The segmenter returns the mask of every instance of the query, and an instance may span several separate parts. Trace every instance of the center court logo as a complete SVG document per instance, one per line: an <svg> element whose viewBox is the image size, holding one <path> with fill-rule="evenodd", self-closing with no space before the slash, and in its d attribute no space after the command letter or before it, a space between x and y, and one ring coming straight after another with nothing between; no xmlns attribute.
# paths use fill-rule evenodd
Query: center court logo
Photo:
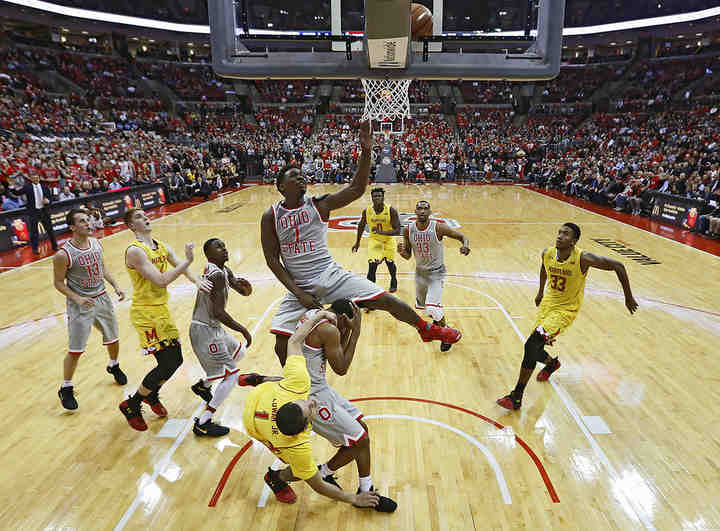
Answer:
<svg viewBox="0 0 720 531"><path fill-rule="evenodd" d="M340 216L338 217L333 217L329 219L328 228L330 232L336 232L349 231L356 232L361 216ZM444 224L453 229L457 229L461 226L457 220L450 218L431 216L431 219ZM411 222L416 220L416 215L413 213L399 213L400 222L402 227L406 227ZM369 235L369 226L365 227L364 235Z"/></svg>

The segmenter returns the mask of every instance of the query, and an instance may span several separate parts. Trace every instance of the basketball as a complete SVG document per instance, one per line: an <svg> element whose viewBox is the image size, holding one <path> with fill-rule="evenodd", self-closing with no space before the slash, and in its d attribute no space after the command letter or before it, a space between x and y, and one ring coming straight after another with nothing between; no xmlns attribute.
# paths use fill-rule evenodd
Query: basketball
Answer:
<svg viewBox="0 0 720 531"><path fill-rule="evenodd" d="M433 35L433 23L431 11L424 5L416 3L411 3L411 36L412 40L416 40L421 37Z"/></svg>

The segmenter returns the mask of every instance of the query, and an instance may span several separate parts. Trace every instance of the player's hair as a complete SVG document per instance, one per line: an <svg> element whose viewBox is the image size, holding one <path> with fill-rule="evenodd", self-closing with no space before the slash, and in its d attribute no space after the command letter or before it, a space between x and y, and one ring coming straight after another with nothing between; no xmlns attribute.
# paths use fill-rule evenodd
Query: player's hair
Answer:
<svg viewBox="0 0 720 531"><path fill-rule="evenodd" d="M385 191L384 190L384 189L380 187L377 187L371 190L371 196L376 193L378 193L384 196Z"/></svg>
<svg viewBox="0 0 720 531"><path fill-rule="evenodd" d="M204 253L207 258L210 246L214 243L218 241L220 241L220 239L216 237L214 237L209 239L204 243L203 248Z"/></svg>
<svg viewBox="0 0 720 531"><path fill-rule="evenodd" d="M125 213L123 218L126 225L129 227L132 218L135 213L136 212L141 209L136 208L132 208L128 209Z"/></svg>
<svg viewBox="0 0 720 531"><path fill-rule="evenodd" d="M581 234L581 230L579 226L574 223L570 222L567 222L563 224L564 227L568 227L569 228L573 231L575 238L577 242L580 238Z"/></svg>
<svg viewBox="0 0 720 531"><path fill-rule="evenodd" d="M331 311L338 315L344 314L350 319L352 319L354 315L354 311L349 299L338 299L333 302L330 307Z"/></svg>
<svg viewBox="0 0 720 531"><path fill-rule="evenodd" d="M425 203L426 204L428 208L432 208L430 207L430 203L426 200L421 200L416 203L416 209L421 203Z"/></svg>
<svg viewBox="0 0 720 531"><path fill-rule="evenodd" d="M285 435L295 435L301 433L307 425L307 421L304 417L302 410L299 405L293 402L288 402L279 408L277 412L276 421L279 430Z"/></svg>
<svg viewBox="0 0 720 531"><path fill-rule="evenodd" d="M294 169L298 169L296 170L302 171L300 167L295 164L286 164L277 172L275 182L277 188L286 178L286 174L289 170Z"/></svg>
<svg viewBox="0 0 720 531"><path fill-rule="evenodd" d="M75 223L74 216L77 214L86 214L88 213L84 210L79 208L74 208L70 210L66 216L66 223L68 227L74 225Z"/></svg>

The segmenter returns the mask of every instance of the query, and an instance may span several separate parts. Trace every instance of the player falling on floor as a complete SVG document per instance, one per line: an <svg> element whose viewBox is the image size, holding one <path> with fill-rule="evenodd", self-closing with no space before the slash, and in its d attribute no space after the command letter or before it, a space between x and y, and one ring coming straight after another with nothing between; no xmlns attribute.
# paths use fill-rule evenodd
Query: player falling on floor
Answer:
<svg viewBox="0 0 720 531"><path fill-rule="evenodd" d="M532 333L526 341L519 377L515 389L505 396L497 400L498 404L507 409L515 410L520 408L524 390L538 361L546 365L538 374L537 381L546 381L561 365L558 357L552 358L544 349L546 345L552 345L558 335L568 329L575 319L582 304L587 273L592 268L615 272L622 286L625 297L625 305L632 315L637 309L638 305L633 296L625 267L622 263L613 259L584 251L576 246L581 234L580 228L575 223L565 223L559 229L555 247L544 249L541 255L541 261L539 291L535 298L535 305L539 306ZM544 293L545 285L549 278L548 293Z"/></svg>
<svg viewBox="0 0 720 531"><path fill-rule="evenodd" d="M285 363L288 337L292 334L299 318L309 309L343 298L351 299L360 306L387 311L397 319L416 327L423 341L438 340L447 343L456 343L462 334L457 330L425 322L411 307L367 279L345 271L333 259L329 252L327 234L329 216L331 211L348 205L362 196L367 188L372 144L369 123L365 122L360 127L360 142L362 149L357 170L351 182L339 192L318 197L306 197L306 179L301 169L291 165L283 167L277 174L276 185L284 199L271 207L263 214L261 222L261 238L264 255L268 266L279 281L289 290L272 321L271 330L276 336L275 350L281 364Z"/></svg>
<svg viewBox="0 0 720 531"><path fill-rule="evenodd" d="M368 426L361 420L363 415L357 407L330 387L326 379L326 364L329 363L334 372L339 375L346 374L353 359L357 342L360 334L362 314L358 306L347 298L332 302L330 311L337 316L337 321L323 320L316 323L302 345L302 350L307 362L307 367L310 374L311 384L309 399L317 401L317 415L313 420L313 431L340 449L331 459L319 468L324 480L339 486L334 477L335 472L352 461L356 462L359 478L358 492L369 492L374 491L371 475L371 452ZM382 501L375 509L385 512L393 512L397 504L388 498L386 503ZM320 310L309 310L300 322L310 318Z"/></svg>
<svg viewBox="0 0 720 531"><path fill-rule="evenodd" d="M211 287L207 281L194 275L188 268L193 260L194 243L185 243L185 260L181 262L170 247L152 237L152 228L149 220L143 209L131 208L125 213L124 221L137 238L127 247L125 254L125 264L133 285L133 292L130 319L138 334L143 354L156 356L157 364L144 378L137 391L118 406L132 428L141 431L148 429L141 411L141 402L149 404L156 415L166 417L168 412L159 400L159 389L175 372L183 362L178 330L169 313L167 286L183 274L199 288L208 292Z"/></svg>
<svg viewBox="0 0 720 531"><path fill-rule="evenodd" d="M376 273L380 263L385 262L391 277L389 292L393 293L397 291L397 266L395 262L395 243L394 236L401 236L401 226L397 210L389 205L384 204L384 189L376 188L371 191L372 204L363 211L358 225L356 241L352 248L352 252L357 252L366 226L370 225L370 233L368 239L368 270L367 279L376 283Z"/></svg>
<svg viewBox="0 0 720 531"><path fill-rule="evenodd" d="M468 238L444 224L430 219L431 209L429 202L422 200L415 205L416 220L409 223L407 227L403 228L402 241L398 243L398 252L403 258L408 259L414 254L416 262L415 284L416 290L416 308L425 309L427 314L433 319L433 323L444 328L446 324L442 303L442 295L446 272L442 239L446 236L461 242L460 253L467 256L470 252ZM441 351L448 351L451 347L450 343L442 342Z"/></svg>
<svg viewBox="0 0 720 531"><path fill-rule="evenodd" d="M320 414L315 400L310 398L311 380L302 350L302 346L307 336L320 321L327 320L336 325L338 317L332 312L318 311L300 323L288 342L287 361L284 366L284 378L278 382L267 382L250 391L245 402L243 422L248 434L266 446L280 460L288 465L285 469L276 471L269 468L263 479L280 502L294 503L297 497L288 482L303 480L316 492L324 496L360 507L372 507L381 512L391 512L397 507L394 502L373 492L358 491L354 494L344 491L334 482L324 480L313 456L312 445L309 434Z"/></svg>
<svg viewBox="0 0 720 531"><path fill-rule="evenodd" d="M105 279L112 285L121 302L126 296L105 266L102 246L96 238L89 237L92 232L87 212L79 209L73 209L66 215L66 223L72 232L72 236L53 257L54 287L67 298L67 312L69 347L65 357L63 371L64 379L58 392L63 408L74 411L78 406L72 381L80 356L84 353L92 326L98 328L103 333L103 343L107 348L110 360L106 369L119 385L125 385L128 379L118 364L119 344L118 324L110 297L106 292Z"/></svg>
<svg viewBox="0 0 720 531"><path fill-rule="evenodd" d="M189 332L192 347L206 374L206 378L198 381L191 387L192 391L206 401L206 407L201 416L195 419L193 431L198 436L220 437L229 433L229 428L212 422L212 415L225 400L236 385L244 386L248 385L255 386L267 379L256 373L240 374L236 364L244 357L246 348L250 347L252 340L250 332L227 313L226 306L230 288L244 296L249 296L252 292L252 285L246 280L235 276L226 264L229 257L228 251L223 241L213 237L205 242L203 249L208 262L202 277L212 284L211 292L198 291ZM221 326L224 325L244 335L246 342L244 346ZM214 382L219 382L213 395L211 387Z"/></svg>

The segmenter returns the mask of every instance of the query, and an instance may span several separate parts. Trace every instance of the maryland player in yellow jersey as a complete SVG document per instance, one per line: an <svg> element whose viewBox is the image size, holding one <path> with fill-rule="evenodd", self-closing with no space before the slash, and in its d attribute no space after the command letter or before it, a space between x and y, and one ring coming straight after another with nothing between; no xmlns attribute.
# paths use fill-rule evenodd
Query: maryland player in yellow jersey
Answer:
<svg viewBox="0 0 720 531"><path fill-rule="evenodd" d="M498 404L507 409L515 410L520 408L524 390L538 361L546 365L537 376L537 381L545 381L562 365L557 357L553 358L545 351L545 345L552 345L558 335L566 330L574 322L583 301L585 283L589 269L594 268L609 271L615 271L623 289L625 297L625 304L631 315L637 310L638 305L633 296L625 267L621 262L607 257L597 256L575 246L581 235L580 227L573 223L565 223L559 230L555 247L545 249L541 256L541 261L539 291L534 300L538 310L532 333L526 341L520 373L515 389L505 396L497 400ZM546 282L549 293L545 294Z"/></svg>
<svg viewBox="0 0 720 531"><path fill-rule="evenodd" d="M384 204L384 189L375 187L371 192L372 204L363 211L358 227L356 241L352 248L352 252L357 252L366 225L370 225L370 233L368 243L368 259L369 265L367 279L376 283L376 274L378 266L384 261L387 265L391 278L389 293L397 292L397 267L395 263L395 246L393 237L401 235L401 227L399 217L395 208Z"/></svg>
<svg viewBox="0 0 720 531"><path fill-rule="evenodd" d="M167 286L182 274L207 293L212 286L207 280L196 277L188 268L193 260L194 243L185 244L185 260L181 262L170 247L152 238L150 221L142 209L131 208L125 214L124 221L137 238L126 248L125 263L133 285L133 292L130 319L138 334L143 354L155 356L158 365L146 375L136 393L118 406L132 428L141 431L148 429L141 412L141 402L148 403L157 415L166 417L167 411L159 401L158 390L174 373L183 361L178 330L171 319L168 306Z"/></svg>
<svg viewBox="0 0 720 531"><path fill-rule="evenodd" d="M294 503L297 497L288 482L303 480L315 491L321 495L359 507L372 507L379 512L393 512L397 506L395 502L372 491L352 493L343 491L331 477L324 479L313 458L312 444L309 436L313 419L318 417L317 404L314 399L308 399L311 386L311 381L302 347L306 338L321 321L326 320L337 326L337 314L327 311L317 311L300 323L288 342L284 376L280 381L262 383L247 395L243 417L243 423L248 434L269 448L274 455L288 465L285 469L276 471L269 468L263 479L274 493L277 500L286 503Z"/></svg>

